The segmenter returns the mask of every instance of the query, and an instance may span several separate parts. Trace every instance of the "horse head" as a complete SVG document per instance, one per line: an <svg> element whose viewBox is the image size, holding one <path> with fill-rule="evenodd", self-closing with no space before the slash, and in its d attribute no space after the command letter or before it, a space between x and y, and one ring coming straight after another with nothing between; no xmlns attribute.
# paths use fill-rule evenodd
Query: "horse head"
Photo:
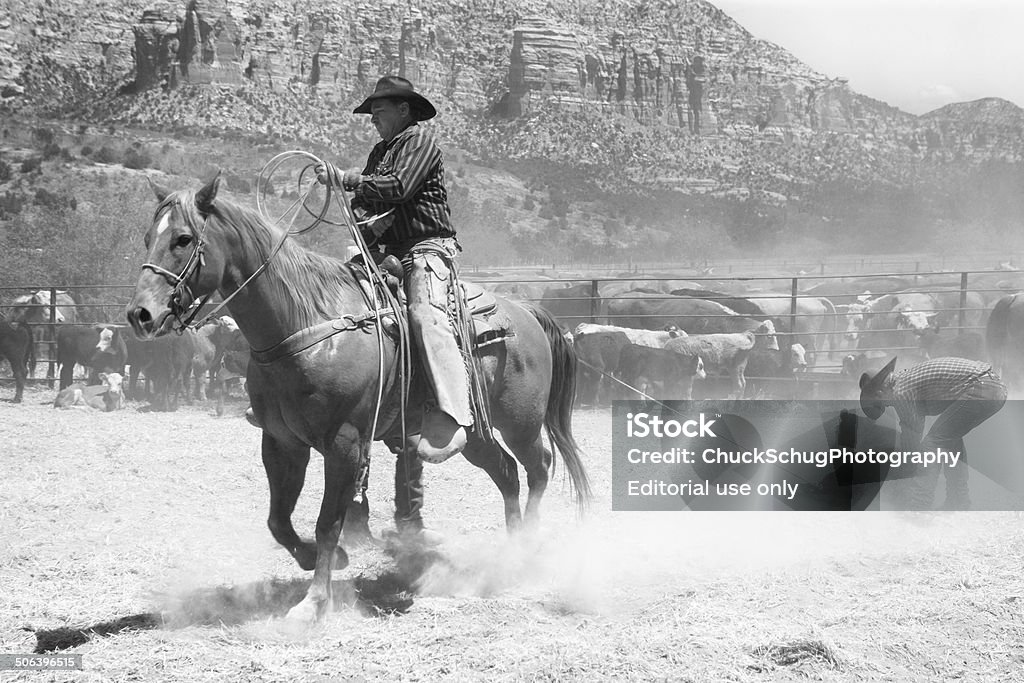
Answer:
<svg viewBox="0 0 1024 683"><path fill-rule="evenodd" d="M217 212L216 199L221 183L219 174L198 191L182 191L170 192L150 181L159 203L144 240L147 255L137 282L135 292L126 310L127 318L136 336L141 339L151 339L165 334L184 325L182 318L199 298L212 294L218 288L223 277L224 265L215 252L207 251L208 241L207 227Z"/></svg>

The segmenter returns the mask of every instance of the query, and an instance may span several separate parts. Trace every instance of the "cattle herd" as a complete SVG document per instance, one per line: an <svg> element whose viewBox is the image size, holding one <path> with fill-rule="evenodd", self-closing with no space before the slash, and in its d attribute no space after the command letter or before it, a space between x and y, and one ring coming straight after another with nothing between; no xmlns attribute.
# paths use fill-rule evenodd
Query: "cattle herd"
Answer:
<svg viewBox="0 0 1024 683"><path fill-rule="evenodd" d="M200 328L166 336L150 342L138 342L126 324L77 322L76 304L67 293L60 293L57 306L52 305L49 289L19 299L5 311L0 311L0 354L8 361L15 384L14 402L21 401L26 379L35 376L39 349L54 348L54 361L59 371L59 388L53 406L63 408L78 407L109 411L123 408L125 398L149 402L153 410L175 410L180 402L207 401L210 386L216 388L218 413L223 411L223 401L229 382L244 377L250 350L231 317L223 316ZM75 382L76 373L83 378Z"/></svg>
<svg viewBox="0 0 1024 683"><path fill-rule="evenodd" d="M898 369L935 357L955 356L992 362L1016 394L1024 394L1024 297L1018 305L1016 292L1024 287L1024 278L1017 272L986 271L971 273L931 273L895 276L792 278L746 277L724 280L681 281L673 277L590 280L528 287L516 282L513 291L519 296L532 296L556 316L573 339L580 363L578 405L602 406L615 399L745 398L750 399L847 399L857 397L860 373L877 370L895 355ZM496 291L511 291L511 286L495 282Z"/></svg>
<svg viewBox="0 0 1024 683"><path fill-rule="evenodd" d="M1017 290L1024 290L1024 277L1017 273L988 272L804 279L796 282L747 277L724 280L679 280L678 276L609 278L543 283L539 281L481 282L485 287L510 298L537 302L554 315L572 341L579 360L577 407L606 406L615 399L764 398L854 398L860 373L877 369L895 355L901 368L932 357L953 356L990 361L1008 382L1012 394L1024 394L1024 297L1017 299ZM123 397L148 401L154 410L174 410L180 401L207 400L211 387L222 405L225 383L244 376L250 350L236 325L226 315L198 329L139 343L124 324L80 322L75 300L67 293L43 290L19 297L0 309L0 357L8 361L15 386L14 401L21 401L26 379L37 375L36 362L49 348L59 375L59 392L54 405L116 410L124 405Z"/></svg>

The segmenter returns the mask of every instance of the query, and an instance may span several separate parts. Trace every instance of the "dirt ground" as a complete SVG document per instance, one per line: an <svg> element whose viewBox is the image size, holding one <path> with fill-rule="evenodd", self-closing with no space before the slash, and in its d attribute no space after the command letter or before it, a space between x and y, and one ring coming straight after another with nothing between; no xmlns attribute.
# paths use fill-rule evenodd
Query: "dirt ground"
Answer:
<svg viewBox="0 0 1024 683"><path fill-rule="evenodd" d="M365 546L350 549L351 565L334 576L340 604L320 625L293 627L280 616L302 596L309 576L273 541L266 527L268 492L258 449L259 433L240 417L245 404L236 400L220 418L210 405L183 407L176 413L147 413L139 403L109 414L51 408L53 392L33 388L20 406L0 400L0 653L21 654L89 628L101 632L57 653L83 654L81 672L0 674L3 680L333 681L342 680L456 680L905 681L1006 681L1024 678L1024 533L1021 513L612 513L610 412L578 411L574 423L597 498L586 519L577 519L562 466L557 469L543 505L541 529L531 536L507 536L498 492L485 474L461 460L427 468L427 522L447 539L436 555ZM371 527L376 535L391 527L393 456L377 448L371 472ZM322 461L315 455L294 519L301 534L311 535L322 489Z"/></svg>

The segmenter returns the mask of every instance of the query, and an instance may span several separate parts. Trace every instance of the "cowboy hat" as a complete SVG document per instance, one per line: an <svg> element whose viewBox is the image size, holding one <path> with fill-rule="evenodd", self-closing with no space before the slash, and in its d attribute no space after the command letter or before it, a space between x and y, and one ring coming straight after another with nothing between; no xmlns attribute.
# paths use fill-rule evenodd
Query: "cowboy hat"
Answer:
<svg viewBox="0 0 1024 683"><path fill-rule="evenodd" d="M424 96L416 92L411 82L406 79L396 76L384 76L377 81L374 91L352 112L358 114L370 114L372 102L379 99L390 98L407 101L410 105L411 114L415 120L420 121L431 119L436 115L436 109Z"/></svg>
<svg viewBox="0 0 1024 683"><path fill-rule="evenodd" d="M861 408L865 415L873 420L877 420L885 410L885 405L880 400L884 382L894 369L898 358L894 357L873 376L866 372L861 375L859 382L860 390L860 402Z"/></svg>

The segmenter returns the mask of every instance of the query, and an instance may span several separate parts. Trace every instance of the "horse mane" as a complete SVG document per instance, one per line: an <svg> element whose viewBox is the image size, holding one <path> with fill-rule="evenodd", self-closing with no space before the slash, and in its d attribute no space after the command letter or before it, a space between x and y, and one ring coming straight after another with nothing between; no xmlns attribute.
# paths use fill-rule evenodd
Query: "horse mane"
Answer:
<svg viewBox="0 0 1024 683"><path fill-rule="evenodd" d="M313 252L289 236L260 277L267 279L274 300L295 316L294 322L302 329L326 320L331 320L352 312L352 293L361 296L361 289L353 268L345 261ZM243 255L254 263L263 263L284 235L282 229L270 225L256 212L219 196L213 203L208 214L209 230L234 232ZM183 191L167 197L160 207L177 201L193 228L198 231L204 220L197 208L194 191Z"/></svg>

